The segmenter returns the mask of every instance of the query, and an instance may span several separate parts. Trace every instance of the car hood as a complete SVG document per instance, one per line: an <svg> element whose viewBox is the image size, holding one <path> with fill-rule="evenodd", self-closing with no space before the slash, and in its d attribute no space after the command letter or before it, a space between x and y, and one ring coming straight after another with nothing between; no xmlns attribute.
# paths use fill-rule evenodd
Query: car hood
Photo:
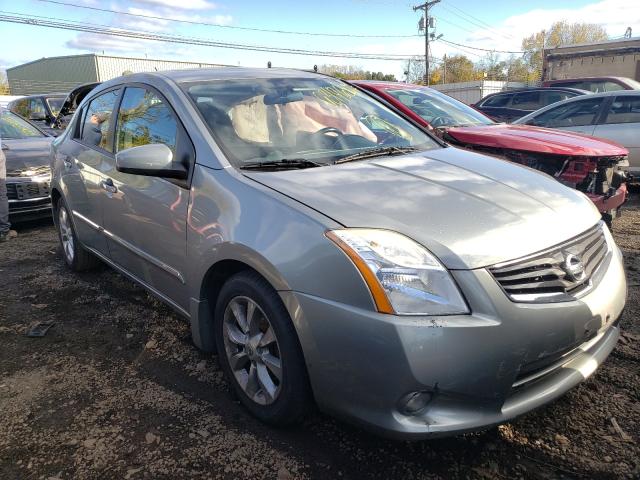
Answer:
<svg viewBox="0 0 640 480"><path fill-rule="evenodd" d="M8 176L20 176L20 173L27 170L34 170L39 173L41 169L48 171L49 167L49 155L50 145L54 138L52 137L31 137L33 138L15 139L2 139L3 151L6 158L6 167Z"/></svg>
<svg viewBox="0 0 640 480"><path fill-rule="evenodd" d="M627 155L629 151L614 142L568 131L558 130L522 125L497 124L493 125L468 127L454 127L447 129L447 133L460 143L505 149L518 150L550 154L580 156L614 156Z"/></svg>
<svg viewBox="0 0 640 480"><path fill-rule="evenodd" d="M567 188L549 176L509 162L451 147L397 157L385 157L324 167L276 172L245 172L246 176L309 206L345 226L389 229L409 236L429 249L450 269L468 269L479 268L528 255L565 241L583 232L598 222L601 216L592 203L580 192Z"/></svg>

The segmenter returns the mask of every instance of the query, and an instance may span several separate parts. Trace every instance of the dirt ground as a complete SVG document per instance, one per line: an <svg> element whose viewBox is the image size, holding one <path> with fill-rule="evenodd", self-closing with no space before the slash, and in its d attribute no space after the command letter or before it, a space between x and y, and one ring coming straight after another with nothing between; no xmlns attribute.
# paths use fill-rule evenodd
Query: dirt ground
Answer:
<svg viewBox="0 0 640 480"><path fill-rule="evenodd" d="M621 323L623 337L610 357L594 376L553 404L500 427L485 432L416 443L403 443L381 439L316 412L299 427L282 430L267 428L248 415L231 394L214 356L203 354L192 345L188 325L171 310L107 267L81 275L69 273L63 262L53 227L47 222L18 226L19 238L0 246L0 479L205 478L246 479L422 479L451 478L604 479L640 477L640 203L636 198L614 225L615 238L625 254L629 283L629 302ZM56 325L41 339L24 336L31 323L53 319Z"/></svg>

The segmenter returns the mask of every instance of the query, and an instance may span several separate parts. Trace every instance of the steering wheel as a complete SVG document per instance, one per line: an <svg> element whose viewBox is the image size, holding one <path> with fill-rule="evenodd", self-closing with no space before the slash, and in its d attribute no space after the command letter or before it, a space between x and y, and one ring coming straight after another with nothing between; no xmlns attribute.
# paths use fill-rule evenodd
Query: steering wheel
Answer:
<svg viewBox="0 0 640 480"><path fill-rule="evenodd" d="M334 127L325 127L321 129L313 133L315 134L312 135L325 135L329 133L334 133L338 135L338 136L342 136L344 135L342 131Z"/></svg>
<svg viewBox="0 0 640 480"><path fill-rule="evenodd" d="M429 123L434 127L446 126L446 125L450 124L449 120L451 119L449 117L441 116L437 116L432 119Z"/></svg>

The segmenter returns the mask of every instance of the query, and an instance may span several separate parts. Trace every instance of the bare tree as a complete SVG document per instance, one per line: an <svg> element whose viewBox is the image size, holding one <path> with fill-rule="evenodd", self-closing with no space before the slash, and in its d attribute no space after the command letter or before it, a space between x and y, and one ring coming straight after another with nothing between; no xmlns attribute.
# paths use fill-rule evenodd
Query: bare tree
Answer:
<svg viewBox="0 0 640 480"><path fill-rule="evenodd" d="M7 79L6 73L4 70L0 70L0 95L8 95L10 94L10 90L9 85Z"/></svg>

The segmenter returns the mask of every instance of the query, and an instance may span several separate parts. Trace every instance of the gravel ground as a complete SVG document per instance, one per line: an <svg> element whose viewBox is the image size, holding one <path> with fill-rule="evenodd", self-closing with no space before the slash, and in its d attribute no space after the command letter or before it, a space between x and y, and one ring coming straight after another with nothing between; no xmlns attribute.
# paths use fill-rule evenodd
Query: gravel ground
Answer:
<svg viewBox="0 0 640 480"><path fill-rule="evenodd" d="M381 439L316 412L302 426L284 430L269 429L250 417L232 397L214 356L200 353L191 343L188 325L165 306L107 267L83 275L71 274L63 264L53 227L47 222L19 226L19 238L0 247L0 479L170 478L285 479L342 479L529 478L533 479L578 478L640 478L640 345L640 203L635 199L614 225L614 235L625 254L629 283L629 302L621 323L623 335L616 349L596 374L557 402L503 426L480 433L417 443L402 443ZM43 339L26 338L25 332L32 323L50 319L56 323Z"/></svg>

